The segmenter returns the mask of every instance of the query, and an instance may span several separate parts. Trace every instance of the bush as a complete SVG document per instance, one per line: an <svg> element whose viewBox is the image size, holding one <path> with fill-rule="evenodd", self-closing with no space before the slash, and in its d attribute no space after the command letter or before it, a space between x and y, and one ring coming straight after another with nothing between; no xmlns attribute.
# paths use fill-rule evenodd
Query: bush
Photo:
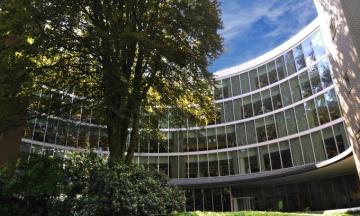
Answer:
<svg viewBox="0 0 360 216"><path fill-rule="evenodd" d="M65 160L58 158L42 156L33 157L30 161L20 160L15 164L6 166L0 170L0 215L101 215L167 215L183 209L184 204L184 195L176 188L168 184L168 179L163 175L153 170L135 165L127 165L120 163L108 164L106 160L95 155L77 155Z"/></svg>

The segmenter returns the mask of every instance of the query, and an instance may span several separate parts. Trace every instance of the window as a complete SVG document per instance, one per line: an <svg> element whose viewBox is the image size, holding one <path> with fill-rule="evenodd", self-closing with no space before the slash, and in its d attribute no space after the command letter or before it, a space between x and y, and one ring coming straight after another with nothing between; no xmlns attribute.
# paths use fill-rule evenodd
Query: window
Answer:
<svg viewBox="0 0 360 216"><path fill-rule="evenodd" d="M296 123L295 114L293 108L291 108L285 111L285 115L287 126L289 136L291 134L297 133L298 132Z"/></svg>
<svg viewBox="0 0 360 216"><path fill-rule="evenodd" d="M278 143L276 143L274 144L269 145L269 151L271 160L272 170L279 169L283 168L281 166L281 161L279 149Z"/></svg>
<svg viewBox="0 0 360 216"><path fill-rule="evenodd" d="M306 63L309 66L315 62L316 60L315 55L312 44L312 38L310 37L306 39L302 44L303 49Z"/></svg>
<svg viewBox="0 0 360 216"><path fill-rule="evenodd" d="M259 84L258 88L259 88L269 85L268 75L267 74L266 65L262 65L264 66L260 66L258 69Z"/></svg>
<svg viewBox="0 0 360 216"><path fill-rule="evenodd" d="M249 162L248 153L246 149L244 150L239 150L238 153L239 157L239 161L240 173L249 173L250 171L250 166ZM250 151L252 149L249 149L249 156L251 159L254 155L255 157L256 161L257 159L257 151L256 154L255 154ZM253 160L250 160L250 164L251 162ZM257 172L259 171L258 169ZM257 161L256 162L257 164Z"/></svg>
<svg viewBox="0 0 360 216"><path fill-rule="evenodd" d="M216 120L216 124L225 123L225 114L224 105L221 101L220 103L218 103L217 102L216 107L218 111L218 115Z"/></svg>
<svg viewBox="0 0 360 216"><path fill-rule="evenodd" d="M287 136L287 132L286 125L285 121L284 112L280 112L275 115L276 124L278 135L278 137L282 137Z"/></svg>
<svg viewBox="0 0 360 216"><path fill-rule="evenodd" d="M219 164L220 176L228 176L229 174L229 163L227 155L227 152L221 152L223 153L218 153Z"/></svg>
<svg viewBox="0 0 360 216"><path fill-rule="evenodd" d="M225 78L227 79L222 80L223 94L223 98L227 98L232 96L231 89L231 83L230 78Z"/></svg>
<svg viewBox="0 0 360 216"><path fill-rule="evenodd" d="M235 125L230 125L232 126L226 126L227 141L228 147L233 147L237 146L236 143L235 129Z"/></svg>
<svg viewBox="0 0 360 216"><path fill-rule="evenodd" d="M199 177L207 177L209 176L208 171L208 164L207 155L198 155L199 167Z"/></svg>
<svg viewBox="0 0 360 216"><path fill-rule="evenodd" d="M289 143L288 141L284 141L279 143L280 151L282 162L283 168L293 167L292 161L291 154L290 150Z"/></svg>
<svg viewBox="0 0 360 216"><path fill-rule="evenodd" d="M283 107L282 102L280 91L280 90L279 86L274 86L276 87L271 88L271 92L273 105L274 110L279 109Z"/></svg>
<svg viewBox="0 0 360 216"><path fill-rule="evenodd" d="M259 151L261 164L261 171L266 171L271 170L270 158L269 153L268 146L266 145L267 146L263 146L259 147Z"/></svg>
<svg viewBox="0 0 360 216"><path fill-rule="evenodd" d="M286 62L287 74L290 75L296 72L295 62L294 61L293 53L294 52L290 51L284 55L285 61Z"/></svg>
<svg viewBox="0 0 360 216"><path fill-rule="evenodd" d="M317 60L318 60L326 54L326 53L322 39L321 34L321 33L319 30L312 34L311 39L312 45L316 59Z"/></svg>
<svg viewBox="0 0 360 216"><path fill-rule="evenodd" d="M243 99L239 98L233 101L234 105L234 114L235 120L238 120L243 119L243 111L242 100Z"/></svg>
<svg viewBox="0 0 360 216"><path fill-rule="evenodd" d="M253 111L251 99L251 96L246 96L248 97L244 97L243 102L244 117L247 118L249 118L253 116Z"/></svg>
<svg viewBox="0 0 360 216"><path fill-rule="evenodd" d="M299 131L304 131L308 129L307 119L305 109L303 104L296 106L295 109L296 116L297 122L298 127Z"/></svg>
<svg viewBox="0 0 360 216"><path fill-rule="evenodd" d="M249 121L247 122L246 123L246 130L247 140L248 144L254 144L258 141L257 140L255 129L255 122L253 121Z"/></svg>
<svg viewBox="0 0 360 216"><path fill-rule="evenodd" d="M312 90L313 94L314 94L321 91L322 89L321 81L320 78L319 73L317 67L310 67L308 73L309 71L309 77L311 82L312 88Z"/></svg>
<svg viewBox="0 0 360 216"><path fill-rule="evenodd" d="M241 174L240 169L239 158L240 160L238 153L238 151L233 151L229 153L229 163L231 168L230 170L230 174L232 175L236 174L235 175Z"/></svg>
<svg viewBox="0 0 360 216"><path fill-rule="evenodd" d="M215 128L208 128L207 131L208 146L208 150L215 149L217 149L216 133Z"/></svg>
<svg viewBox="0 0 360 216"><path fill-rule="evenodd" d="M280 85L282 95L282 99L283 105L284 107L289 105L292 104L291 92L290 90L289 83L290 82L286 81Z"/></svg>
<svg viewBox="0 0 360 216"><path fill-rule="evenodd" d="M318 64L318 69L320 76L323 89L324 88L325 88L332 85L333 84L332 79L329 63L327 59L322 61Z"/></svg>
<svg viewBox="0 0 360 216"><path fill-rule="evenodd" d="M257 94L253 94L252 97L253 105L254 115L258 115L263 114L262 104L261 99L260 93L255 93Z"/></svg>
<svg viewBox="0 0 360 216"><path fill-rule="evenodd" d="M337 155L338 153L335 140L333 136L333 133L331 127L323 130L322 131L324 139L325 149L326 149L327 157L328 159L333 157Z"/></svg>
<svg viewBox="0 0 360 216"><path fill-rule="evenodd" d="M311 128L318 126L319 126L319 120L318 122L317 112L315 106L315 104L313 100L310 100L305 103L304 102L305 109L307 113L307 116L310 129Z"/></svg>
<svg viewBox="0 0 360 216"><path fill-rule="evenodd" d="M316 161L319 162L325 160L326 158L324 146L321 134L321 132L319 131L316 132L311 134L312 139L313 143L314 152L315 152Z"/></svg>
<svg viewBox="0 0 360 216"><path fill-rule="evenodd" d="M273 111L272 103L271 99L270 90L268 89L261 92L262 103L263 101L262 111L265 113L272 111Z"/></svg>
<svg viewBox="0 0 360 216"><path fill-rule="evenodd" d="M275 61L273 61L267 64L267 69L269 78L269 82L272 83L276 82L277 80L278 82L278 78L276 70Z"/></svg>
<svg viewBox="0 0 360 216"><path fill-rule="evenodd" d="M236 134L237 138L236 136L238 146L245 145L247 144L246 140L246 136L245 125L244 123L238 123L240 124L236 124Z"/></svg>
<svg viewBox="0 0 360 216"><path fill-rule="evenodd" d="M241 90L242 94L244 94L250 91L249 73L247 72L245 73L240 74Z"/></svg>
<svg viewBox="0 0 360 216"><path fill-rule="evenodd" d="M340 153L346 150L349 146L348 140L347 137L343 123L341 123L334 126L333 127L335 135L337 145Z"/></svg>
<svg viewBox="0 0 360 216"><path fill-rule="evenodd" d="M303 46L299 45L293 49L294 59L295 59L295 63L297 70L298 71L299 71L304 68L306 67L305 61L303 53L302 47Z"/></svg>
<svg viewBox="0 0 360 216"><path fill-rule="evenodd" d="M256 130L258 139L257 142L263 142L267 140L266 133L265 123L263 118L259 118L261 119L257 119L255 120L256 126Z"/></svg>
<svg viewBox="0 0 360 216"><path fill-rule="evenodd" d="M225 112L224 110L225 114L225 120L226 122L230 122L234 120L233 104L233 101L226 101L224 104Z"/></svg>
<svg viewBox="0 0 360 216"><path fill-rule="evenodd" d="M276 139L277 137L277 133L275 124L275 120L273 115L269 116L268 115L265 119L266 127L266 131L268 138L268 140Z"/></svg>
<svg viewBox="0 0 360 216"><path fill-rule="evenodd" d="M194 178L198 177L198 156L189 156L188 159L188 166L189 178Z"/></svg>
<svg viewBox="0 0 360 216"><path fill-rule="evenodd" d="M324 95L321 95L315 98L316 107L318 112L318 113L320 124L324 124L330 121L328 110L326 105L326 101L325 100Z"/></svg>
<svg viewBox="0 0 360 216"><path fill-rule="evenodd" d="M197 151L197 135L196 131L188 131L188 135L187 133L188 139L187 141L188 145L188 151ZM202 145L203 147L204 145L205 143L205 149L207 148L206 145L206 139L204 144L203 142Z"/></svg>
<svg viewBox="0 0 360 216"><path fill-rule="evenodd" d="M286 77L286 70L284 58L282 55L281 58L280 56L277 60L276 58L276 66L278 75L278 79L280 80Z"/></svg>
<svg viewBox="0 0 360 216"><path fill-rule="evenodd" d="M252 70L249 72L250 80L251 91L253 91L257 89L258 89L259 85L259 82L257 74L257 69L253 69L255 70Z"/></svg>
<svg viewBox="0 0 360 216"><path fill-rule="evenodd" d="M334 89L330 89L332 90L327 91L324 95L326 101L330 114L331 120L334 120L341 117L341 113L340 111L338 102L337 97L335 93Z"/></svg>
<svg viewBox="0 0 360 216"><path fill-rule="evenodd" d="M290 140L290 144L292 155L294 166L297 166L305 164L303 162L302 151L299 138L295 138L295 139Z"/></svg>
<svg viewBox="0 0 360 216"><path fill-rule="evenodd" d="M248 149L248 150L250 166L250 172L253 173L258 172L260 171L259 162L258 153L258 149L256 148L252 148Z"/></svg>
<svg viewBox="0 0 360 216"><path fill-rule="evenodd" d="M214 89L214 97L216 100L221 99L223 98L222 91L222 85L221 80L217 80L219 81L216 81Z"/></svg>
<svg viewBox="0 0 360 216"><path fill-rule="evenodd" d="M236 76L231 77L232 94L233 96L240 95L241 93L240 78L238 75Z"/></svg>
<svg viewBox="0 0 360 216"><path fill-rule="evenodd" d="M300 138L301 142L301 144L304 156L305 164L309 164L315 162L315 157L313 151L312 144L311 140L310 135L305 135Z"/></svg>
<svg viewBox="0 0 360 216"><path fill-rule="evenodd" d="M206 129L201 129L196 131L198 139L198 151L202 151L207 150L206 132Z"/></svg>
<svg viewBox="0 0 360 216"><path fill-rule="evenodd" d="M304 73L299 74L299 78L300 82L301 91L303 98L306 98L312 95L312 91L310 81L308 76L308 72L306 71L302 72Z"/></svg>
<svg viewBox="0 0 360 216"><path fill-rule="evenodd" d="M210 154L208 155L209 165L209 175L212 176L219 176L219 172L218 168L219 164L218 163L218 159L217 154Z"/></svg>
<svg viewBox="0 0 360 216"><path fill-rule="evenodd" d="M292 98L294 103L302 99L301 94L301 90L299 81L297 76L289 80L291 88Z"/></svg>

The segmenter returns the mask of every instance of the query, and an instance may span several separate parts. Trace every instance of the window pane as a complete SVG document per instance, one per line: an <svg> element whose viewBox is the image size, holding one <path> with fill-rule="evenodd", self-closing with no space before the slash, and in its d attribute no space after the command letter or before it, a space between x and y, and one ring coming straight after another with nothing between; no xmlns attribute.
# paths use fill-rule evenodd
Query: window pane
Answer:
<svg viewBox="0 0 360 216"><path fill-rule="evenodd" d="M240 98L238 99L237 99L233 101L234 103L234 110L235 120L239 120L243 118L243 114L242 99Z"/></svg>
<svg viewBox="0 0 360 216"><path fill-rule="evenodd" d="M319 74L317 67L310 67L309 70L309 77L311 82L312 88L312 90L313 94L314 94L321 91L322 89L322 87Z"/></svg>
<svg viewBox="0 0 360 216"><path fill-rule="evenodd" d="M301 90L299 81L297 76L289 80L291 88L292 98L293 98L293 102L296 102L302 99L301 94Z"/></svg>
<svg viewBox="0 0 360 216"><path fill-rule="evenodd" d="M326 52L323 43L320 31L318 30L311 36L312 38L312 44L315 55L317 60L318 60L323 56L327 53Z"/></svg>
<svg viewBox="0 0 360 216"><path fill-rule="evenodd" d="M234 120L233 106L232 102L234 101L227 101L224 103L225 113L225 120L226 122L230 122Z"/></svg>
<svg viewBox="0 0 360 216"><path fill-rule="evenodd" d="M280 150L282 162L283 168L293 167L292 161L291 154L290 150L289 143L288 141L284 141L279 143L280 147Z"/></svg>
<svg viewBox="0 0 360 216"><path fill-rule="evenodd" d="M209 168L209 175L212 176L217 176L219 175L218 166L218 161L217 154L208 154Z"/></svg>
<svg viewBox="0 0 360 216"><path fill-rule="evenodd" d="M307 111L307 116L310 129L311 128L318 126L319 126L319 120L318 122L317 112L313 100L310 100L305 103L304 102L306 113Z"/></svg>
<svg viewBox="0 0 360 216"><path fill-rule="evenodd" d="M215 149L217 149L216 138L216 133L215 128L208 128L207 131L208 146L208 150Z"/></svg>
<svg viewBox="0 0 360 216"><path fill-rule="evenodd" d="M347 137L343 123L341 123L334 126L333 127L337 144L340 153L344 151L349 147L349 145Z"/></svg>
<svg viewBox="0 0 360 216"><path fill-rule="evenodd" d="M289 136L291 134L293 134L298 132L296 122L294 110L291 108L285 111L285 115L287 126Z"/></svg>
<svg viewBox="0 0 360 216"><path fill-rule="evenodd" d="M259 172L260 170L259 163L258 152L258 148L251 148L247 150L249 151L248 152L250 164L250 169L251 173Z"/></svg>
<svg viewBox="0 0 360 216"><path fill-rule="evenodd" d="M257 131L258 142L263 142L267 140L266 134L266 130L264 120L263 118L259 118L261 119L257 119L255 120L256 126L256 133Z"/></svg>
<svg viewBox="0 0 360 216"><path fill-rule="evenodd" d="M231 83L230 78L225 78L227 79L222 80L223 90L223 98L227 98L232 96L231 89Z"/></svg>
<svg viewBox="0 0 360 216"><path fill-rule="evenodd" d="M221 102L222 103L217 103L216 105L218 113L217 119L216 120L216 124L224 123L225 121L225 112L223 103Z"/></svg>
<svg viewBox="0 0 360 216"><path fill-rule="evenodd" d="M329 63L327 59L326 59L322 61L317 65L318 67L319 72L321 80L321 81L323 88L325 88L332 85L333 84L332 79Z"/></svg>
<svg viewBox="0 0 360 216"><path fill-rule="evenodd" d="M246 132L248 144L255 144L257 141L257 139L255 131L255 125L254 121L250 121L246 122Z"/></svg>
<svg viewBox="0 0 360 216"><path fill-rule="evenodd" d="M282 105L282 101L281 97L280 90L279 86L274 86L276 87L271 88L271 92L273 105L274 110L279 109L283 107Z"/></svg>
<svg viewBox="0 0 360 216"><path fill-rule="evenodd" d="M315 152L316 161L318 162L322 161L326 159L325 151L323 142L322 141L322 137L320 131L316 132L311 134L311 135L313 143L314 152Z"/></svg>
<svg viewBox="0 0 360 216"><path fill-rule="evenodd" d="M286 70L285 66L284 57L282 56L280 57L277 59L276 58L276 63L277 71L279 79L280 80L286 77Z"/></svg>
<svg viewBox="0 0 360 216"><path fill-rule="evenodd" d="M277 81L278 81L277 73L276 70L275 61L273 61L267 64L267 69L269 78L269 82L272 83L276 82Z"/></svg>
<svg viewBox="0 0 360 216"><path fill-rule="evenodd" d="M303 164L302 151L301 149L300 142L299 138L295 138L295 139L290 140L290 144L292 155L294 166L304 165Z"/></svg>
<svg viewBox="0 0 360 216"><path fill-rule="evenodd" d="M263 105L262 109L264 113L266 113L272 111L273 111L272 103L271 99L270 90L268 89L269 90L265 90L261 92L261 96Z"/></svg>
<svg viewBox="0 0 360 216"><path fill-rule="evenodd" d="M305 59L307 65L309 66L313 63L314 63L316 59L315 60L315 55L312 44L312 38L310 37L308 38L302 43Z"/></svg>
<svg viewBox="0 0 360 216"><path fill-rule="evenodd" d="M235 129L235 125L230 125L232 126L226 126L227 141L228 147L235 147L236 145Z"/></svg>
<svg viewBox="0 0 360 216"><path fill-rule="evenodd" d="M246 149L244 150L240 150L238 151L239 159L239 163L240 173L249 173L250 171L250 166L248 156L247 150ZM256 161L257 159L257 154L258 153L254 154L249 153L249 157L251 158L251 157L255 156Z"/></svg>
<svg viewBox="0 0 360 216"><path fill-rule="evenodd" d="M334 89L331 89L324 94L325 98L330 114L331 120L334 120L341 117L341 115L338 102L337 99L337 97L335 93Z"/></svg>
<svg viewBox="0 0 360 216"><path fill-rule="evenodd" d="M308 76L308 72L306 71L302 72L304 73L299 74L300 85L301 87L301 91L303 98L306 98L312 95L312 91L310 81Z"/></svg>
<svg viewBox="0 0 360 216"><path fill-rule="evenodd" d="M207 177L209 176L208 169L208 160L207 155L198 155L199 165L199 177Z"/></svg>
<svg viewBox="0 0 360 216"><path fill-rule="evenodd" d="M196 131L198 139L198 151L202 151L207 150L206 132L206 129L201 129Z"/></svg>
<svg viewBox="0 0 360 216"><path fill-rule="evenodd" d="M247 144L246 140L246 136L245 125L244 123L240 123L236 125L236 134L237 138L236 136L238 146L245 145Z"/></svg>
<svg viewBox="0 0 360 216"><path fill-rule="evenodd" d="M272 168L273 170L276 169L281 169L281 160L280 156L278 143L273 144L269 145L269 149L271 161Z"/></svg>
<svg viewBox="0 0 360 216"><path fill-rule="evenodd" d="M256 90L259 86L259 83L257 73L257 69L253 69L255 70L251 70L249 73L250 79L250 83L251 89L252 91Z"/></svg>
<svg viewBox="0 0 360 216"><path fill-rule="evenodd" d="M197 135L196 131L188 131L187 138L188 136L188 141L187 139L188 145L188 151L197 151ZM205 141L205 150L206 148L206 139ZM204 145L204 143L201 144Z"/></svg>
<svg viewBox="0 0 360 216"><path fill-rule="evenodd" d="M276 123L278 133L278 137L282 137L287 136L286 124L285 121L284 112L280 112L275 115Z"/></svg>
<svg viewBox="0 0 360 216"><path fill-rule="evenodd" d="M261 171L266 171L271 170L270 158L269 155L268 146L267 145L259 147L260 158L261 166Z"/></svg>
<svg viewBox="0 0 360 216"><path fill-rule="evenodd" d="M260 66L258 69L259 84L259 88L266 86L269 84L267 72L266 67L266 65L262 65L264 66Z"/></svg>
<svg viewBox="0 0 360 216"><path fill-rule="evenodd" d="M297 70L298 71L306 67L305 60L303 54L302 47L303 46L299 45L293 49L294 59L295 59L295 63Z"/></svg>
<svg viewBox="0 0 360 216"><path fill-rule="evenodd" d="M323 130L322 131L324 139L325 149L326 147L327 157L328 159L333 157L337 155L338 153L337 151L335 139L334 140L333 133L331 127Z"/></svg>
<svg viewBox="0 0 360 216"><path fill-rule="evenodd" d="M236 76L231 77L231 83L233 96L240 95L241 93L240 81L240 77L238 75Z"/></svg>
<svg viewBox="0 0 360 216"><path fill-rule="evenodd" d="M283 105L286 106L290 105L291 103L292 105L291 93L288 81L286 81L280 85L282 96Z"/></svg>
<svg viewBox="0 0 360 216"><path fill-rule="evenodd" d="M293 53L294 52L290 51L284 55L287 69L288 75L290 75L296 72L295 64L294 60Z"/></svg>
<svg viewBox="0 0 360 216"><path fill-rule="evenodd" d="M223 98L222 93L222 84L221 80L217 80L219 81L216 81L214 89L214 97L216 100L221 99Z"/></svg>
<svg viewBox="0 0 360 216"><path fill-rule="evenodd" d="M257 94L253 94L252 97L253 105L254 113L255 117L257 115L263 114L262 105L260 93L255 93Z"/></svg>
<svg viewBox="0 0 360 216"><path fill-rule="evenodd" d="M328 110L326 106L326 102L325 101L324 95L321 95L315 98L315 102L318 113L320 124L324 124L330 121Z"/></svg>
<svg viewBox="0 0 360 216"><path fill-rule="evenodd" d="M251 99L251 96L248 96L243 99L243 104L244 116L245 118L249 118L253 116L253 111Z"/></svg>
<svg viewBox="0 0 360 216"><path fill-rule="evenodd" d="M224 126L222 127L218 127L216 130L217 134L218 148L225 148L227 147L226 138L225 128Z"/></svg>
<svg viewBox="0 0 360 216"><path fill-rule="evenodd" d="M299 131L303 131L308 129L307 119L304 106L303 104L296 106L295 109L296 116L297 122L298 127Z"/></svg>
<svg viewBox="0 0 360 216"><path fill-rule="evenodd" d="M267 137L268 135L268 140L276 139L277 138L277 134L276 129L274 116L272 114L271 116L267 116L265 119L266 127Z"/></svg>
<svg viewBox="0 0 360 216"><path fill-rule="evenodd" d="M305 161L305 164L307 164L315 162L315 158L314 155L311 141L310 136L311 135L305 135L300 138Z"/></svg>
<svg viewBox="0 0 360 216"><path fill-rule="evenodd" d="M241 86L242 94L246 93L250 91L249 73L248 72L240 74L240 78Z"/></svg>
<svg viewBox="0 0 360 216"><path fill-rule="evenodd" d="M229 174L229 163L228 159L227 152L221 152L223 153L218 153L219 163L220 176L228 176Z"/></svg>

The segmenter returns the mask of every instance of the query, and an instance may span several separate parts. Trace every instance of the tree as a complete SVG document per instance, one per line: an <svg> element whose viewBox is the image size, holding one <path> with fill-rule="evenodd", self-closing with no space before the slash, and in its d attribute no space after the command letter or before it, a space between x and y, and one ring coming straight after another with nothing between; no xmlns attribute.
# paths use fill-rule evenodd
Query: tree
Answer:
<svg viewBox="0 0 360 216"><path fill-rule="evenodd" d="M131 161L135 145L138 141L141 113L150 110L159 113L169 106L179 114L190 115L203 122L209 117L213 117L214 109L212 103L212 88L214 80L206 67L222 52L222 40L217 32L221 25L218 2L214 0L133 0L129 1L107 0L21 0L20 5L28 5L27 10L32 29L28 33L33 40L31 60L37 64L34 70L38 71L36 82L36 86L47 86L48 88L74 90L78 96L95 104L97 108L101 107L99 116L103 116L107 127L111 160L124 160ZM130 144L127 149L126 140L130 134Z"/></svg>

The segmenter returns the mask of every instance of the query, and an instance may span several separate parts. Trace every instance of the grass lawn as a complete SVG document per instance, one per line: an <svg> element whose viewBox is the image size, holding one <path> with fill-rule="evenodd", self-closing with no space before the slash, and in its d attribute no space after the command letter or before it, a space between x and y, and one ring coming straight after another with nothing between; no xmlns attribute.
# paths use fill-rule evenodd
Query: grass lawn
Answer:
<svg viewBox="0 0 360 216"><path fill-rule="evenodd" d="M335 216L348 216L351 214L343 213L327 213L321 214L301 213L288 213L278 212L254 211L250 211L230 212L203 212L198 211L194 212L187 212L175 214L175 216L288 216L286 215L293 216L318 216L322 215Z"/></svg>

